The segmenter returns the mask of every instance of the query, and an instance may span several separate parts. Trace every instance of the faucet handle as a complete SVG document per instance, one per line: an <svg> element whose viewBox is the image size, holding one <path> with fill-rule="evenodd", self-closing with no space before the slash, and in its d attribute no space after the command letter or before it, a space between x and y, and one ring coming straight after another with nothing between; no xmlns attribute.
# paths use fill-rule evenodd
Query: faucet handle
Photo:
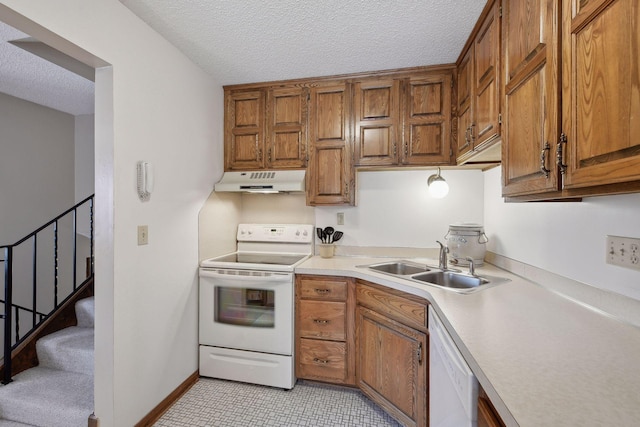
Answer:
<svg viewBox="0 0 640 427"><path fill-rule="evenodd" d="M471 257L465 257L466 260L469 261L469 275L474 276L475 276L475 270L474 259Z"/></svg>

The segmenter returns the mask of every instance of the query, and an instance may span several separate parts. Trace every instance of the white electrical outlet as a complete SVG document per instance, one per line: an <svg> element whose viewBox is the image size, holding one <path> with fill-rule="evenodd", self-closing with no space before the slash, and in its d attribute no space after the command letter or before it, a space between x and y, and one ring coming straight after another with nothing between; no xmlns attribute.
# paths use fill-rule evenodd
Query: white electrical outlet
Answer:
<svg viewBox="0 0 640 427"><path fill-rule="evenodd" d="M606 263L632 269L640 270L640 238L635 238L615 236L607 236L606 259Z"/></svg>
<svg viewBox="0 0 640 427"><path fill-rule="evenodd" d="M138 245L147 245L148 243L148 226L146 225L141 225L139 226L138 227Z"/></svg>
<svg viewBox="0 0 640 427"><path fill-rule="evenodd" d="M344 225L344 212L338 212L337 215L337 225Z"/></svg>

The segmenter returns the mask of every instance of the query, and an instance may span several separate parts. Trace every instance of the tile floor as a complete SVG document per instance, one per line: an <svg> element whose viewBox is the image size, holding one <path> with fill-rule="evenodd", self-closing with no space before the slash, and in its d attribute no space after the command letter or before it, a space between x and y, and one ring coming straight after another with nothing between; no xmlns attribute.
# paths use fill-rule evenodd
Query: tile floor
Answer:
<svg viewBox="0 0 640 427"><path fill-rule="evenodd" d="M346 388L299 381L291 391L268 387L207 378L200 378L198 382L169 409L154 426L159 427L225 427L229 426L238 427L248 426L289 427L297 426L318 427L358 426L395 427L401 426L362 394L358 391Z"/></svg>

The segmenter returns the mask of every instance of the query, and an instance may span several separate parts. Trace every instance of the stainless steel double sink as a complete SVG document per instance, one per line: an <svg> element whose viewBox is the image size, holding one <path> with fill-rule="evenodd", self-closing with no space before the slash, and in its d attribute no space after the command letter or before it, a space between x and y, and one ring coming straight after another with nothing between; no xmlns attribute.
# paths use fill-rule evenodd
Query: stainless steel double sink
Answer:
<svg viewBox="0 0 640 427"><path fill-rule="evenodd" d="M501 278L502 277L472 275L455 270L443 270L439 268L413 262L409 261L391 261L382 263L360 266L357 267L366 268L381 273L430 285L457 292L466 293L471 292L509 281L511 279Z"/></svg>

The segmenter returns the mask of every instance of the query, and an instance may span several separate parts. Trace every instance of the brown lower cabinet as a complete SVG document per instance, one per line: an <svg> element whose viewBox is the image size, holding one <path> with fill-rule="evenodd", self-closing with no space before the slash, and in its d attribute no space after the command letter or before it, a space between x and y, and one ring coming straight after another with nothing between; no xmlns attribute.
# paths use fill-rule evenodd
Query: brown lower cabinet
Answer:
<svg viewBox="0 0 640 427"><path fill-rule="evenodd" d="M367 396L405 426L427 427L428 423L428 353L427 300L367 282L343 277L303 275L296 275L296 374L297 378L358 387Z"/></svg>
<svg viewBox="0 0 640 427"><path fill-rule="evenodd" d="M405 426L427 426L427 386L428 360L427 351L428 345L427 334L408 327L365 307L358 306L356 339L358 356L356 367L358 388L365 394Z"/></svg>
<svg viewBox="0 0 640 427"><path fill-rule="evenodd" d="M356 320L356 382L361 391L379 405L388 413L405 426L428 426L428 357L427 300L370 283L358 280L356 286L357 315Z"/></svg>
<svg viewBox="0 0 640 427"><path fill-rule="evenodd" d="M490 401L486 393L482 388L480 388L478 400L477 415L477 427L505 427L505 424L500 417Z"/></svg>
<svg viewBox="0 0 640 427"><path fill-rule="evenodd" d="M296 275L296 336L295 340L296 350L296 377L298 378L351 386L355 386L354 316L355 286L353 279L341 277Z"/></svg>

